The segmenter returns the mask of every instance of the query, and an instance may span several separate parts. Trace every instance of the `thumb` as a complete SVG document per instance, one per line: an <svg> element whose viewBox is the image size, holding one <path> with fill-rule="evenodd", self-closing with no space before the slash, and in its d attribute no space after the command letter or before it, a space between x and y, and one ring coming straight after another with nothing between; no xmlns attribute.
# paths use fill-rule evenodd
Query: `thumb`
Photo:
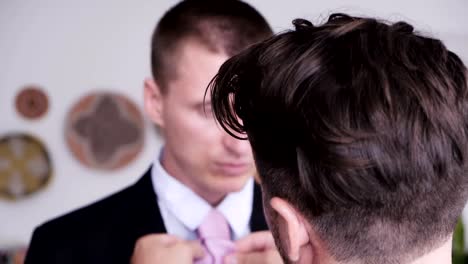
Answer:
<svg viewBox="0 0 468 264"><path fill-rule="evenodd" d="M264 262L265 260L262 253L252 252L254 253L236 253L229 255L224 258L224 264L236 264L255 263L267 263L269 262Z"/></svg>
<svg viewBox="0 0 468 264"><path fill-rule="evenodd" d="M267 231L261 231L259 232L255 232L237 241L236 242L236 248L237 252L246 253L244 252L262 251L270 249L275 249L275 243L272 235L271 232Z"/></svg>
<svg viewBox="0 0 468 264"><path fill-rule="evenodd" d="M204 257L205 253L205 251L203 247L199 242L200 241L195 240L194 241L190 241L188 242L188 246L189 246L192 253L194 259L199 259Z"/></svg>
<svg viewBox="0 0 468 264"><path fill-rule="evenodd" d="M243 263L239 261L239 259L240 257L243 262L243 256L239 256L242 255L237 253L233 253L224 257L224 264L234 264Z"/></svg>
<svg viewBox="0 0 468 264"><path fill-rule="evenodd" d="M278 251L274 249L263 251L259 251L247 253L236 253L229 255L224 258L224 264L237 264L258 263L267 263L271 264L275 263L279 263L283 264L283 261Z"/></svg>
<svg viewBox="0 0 468 264"><path fill-rule="evenodd" d="M155 241L155 243L157 243L165 246L169 246L181 241L181 239L175 236L167 234L156 234L152 235L146 235L147 239Z"/></svg>

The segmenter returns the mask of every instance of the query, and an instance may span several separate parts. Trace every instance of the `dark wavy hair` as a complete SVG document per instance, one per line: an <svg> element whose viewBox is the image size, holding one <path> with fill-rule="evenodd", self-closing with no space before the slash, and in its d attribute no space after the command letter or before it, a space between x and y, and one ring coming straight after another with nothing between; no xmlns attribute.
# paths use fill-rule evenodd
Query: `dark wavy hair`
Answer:
<svg viewBox="0 0 468 264"><path fill-rule="evenodd" d="M354 17L343 14L332 14L324 25L315 26L306 20L300 19L294 21L295 29L279 34L253 46L224 63L210 86L213 113L221 126L234 137L243 138L239 134L245 133L251 143L266 197L278 196L290 202L307 218L327 245L330 252L339 261L363 261L367 263L400 263L417 257L448 240L467 199L467 179L468 121L466 68L458 56L447 50L440 40L423 36L414 32L412 26L404 22L391 24L374 19Z"/></svg>
<svg viewBox="0 0 468 264"><path fill-rule="evenodd" d="M189 41L196 41L215 53L223 53L230 57L244 49L248 46L273 35L272 30L267 22L261 14L252 6L242 1L236 0L186 0L180 2L165 13L158 23L152 36L151 51L151 63L152 73L155 79L159 84L163 92L166 92L167 82L177 77L177 73L176 68L177 64L175 59L182 43Z"/></svg>

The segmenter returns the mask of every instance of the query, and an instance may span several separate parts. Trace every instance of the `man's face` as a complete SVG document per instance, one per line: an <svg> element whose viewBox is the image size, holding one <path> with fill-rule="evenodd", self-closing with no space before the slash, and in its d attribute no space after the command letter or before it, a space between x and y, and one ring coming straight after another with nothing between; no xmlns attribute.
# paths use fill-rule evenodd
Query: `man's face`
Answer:
<svg viewBox="0 0 468 264"><path fill-rule="evenodd" d="M211 111L210 98L208 94L204 105L204 98L206 87L218 71L221 65L229 58L225 55L211 52L206 48L194 41L187 41L181 47L176 58L177 73L174 80L169 81L166 92L162 97L162 113L160 126L165 137L165 147L163 155L163 165L168 172L211 203L218 202L228 193L238 191L244 186L249 177L253 176L255 170L251 148L249 142L245 140L237 140L226 133L217 125Z"/></svg>

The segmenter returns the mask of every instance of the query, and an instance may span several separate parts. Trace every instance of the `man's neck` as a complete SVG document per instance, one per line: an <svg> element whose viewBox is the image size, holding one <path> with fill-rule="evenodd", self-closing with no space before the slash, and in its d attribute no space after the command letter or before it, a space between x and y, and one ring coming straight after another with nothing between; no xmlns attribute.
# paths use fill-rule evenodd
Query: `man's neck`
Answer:
<svg viewBox="0 0 468 264"><path fill-rule="evenodd" d="M179 168L176 164L176 162L172 155L168 151L167 149L163 149L163 150L160 162L161 162L161 165L168 174L170 176L176 179L194 192L201 198L203 199L213 207L215 207L223 201L227 194L220 193L216 193L211 191L202 190L196 186L196 184L182 171Z"/></svg>
<svg viewBox="0 0 468 264"><path fill-rule="evenodd" d="M448 240L445 242L439 247L431 251L419 258L410 263L413 264L451 264L452 244L452 236L450 236Z"/></svg>
<svg viewBox="0 0 468 264"><path fill-rule="evenodd" d="M436 248L422 256L410 262L401 262L407 264L451 264L452 246L452 235L450 238L445 242L437 248ZM310 257L312 256L304 256L304 260L300 259L302 260L298 263L315 263L340 264L340 262L337 262L332 258L328 255L324 254L325 255ZM361 264L361 262L350 262L353 264ZM311 261L314 260L315 262Z"/></svg>

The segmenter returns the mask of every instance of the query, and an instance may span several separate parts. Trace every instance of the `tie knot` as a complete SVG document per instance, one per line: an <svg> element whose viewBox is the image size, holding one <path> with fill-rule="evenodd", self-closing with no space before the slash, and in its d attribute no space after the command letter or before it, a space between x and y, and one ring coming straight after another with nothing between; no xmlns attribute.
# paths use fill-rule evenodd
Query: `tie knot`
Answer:
<svg viewBox="0 0 468 264"><path fill-rule="evenodd" d="M230 239L230 230L229 225L225 218L221 213L214 209L207 214L207 215L203 221L198 228L198 234L202 244L205 250L205 257L195 262L197 264L219 264L223 263L223 258L228 254L234 251L235 248L234 245Z"/></svg>
<svg viewBox="0 0 468 264"><path fill-rule="evenodd" d="M229 225L225 218L221 213L214 209L207 214L207 215L199 227L198 230L199 237L202 239L217 239L230 240L230 230Z"/></svg>

